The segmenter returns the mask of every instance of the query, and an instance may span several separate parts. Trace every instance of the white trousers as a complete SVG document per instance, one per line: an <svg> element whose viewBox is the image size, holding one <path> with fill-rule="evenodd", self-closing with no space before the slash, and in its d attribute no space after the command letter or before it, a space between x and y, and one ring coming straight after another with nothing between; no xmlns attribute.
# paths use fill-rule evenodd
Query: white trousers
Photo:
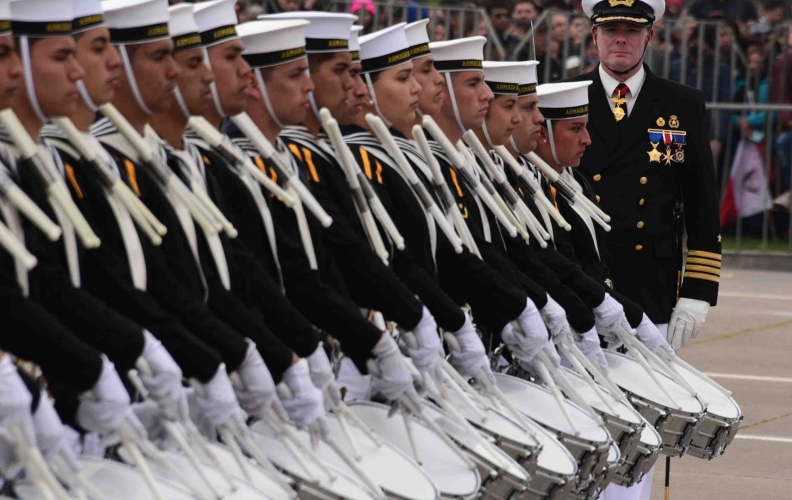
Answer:
<svg viewBox="0 0 792 500"><path fill-rule="evenodd" d="M641 482L629 488L623 487L618 485L612 484L608 486L600 497L600 500L649 500L651 495L651 490L653 474L655 467L653 467L646 474ZM667 337L668 323L663 324L655 324L661 334Z"/></svg>

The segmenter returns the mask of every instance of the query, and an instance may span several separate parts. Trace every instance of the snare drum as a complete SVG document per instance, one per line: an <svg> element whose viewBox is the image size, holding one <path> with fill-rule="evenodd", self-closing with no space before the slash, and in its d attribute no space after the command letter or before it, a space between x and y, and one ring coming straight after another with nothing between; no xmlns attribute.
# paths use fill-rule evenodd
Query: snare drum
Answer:
<svg viewBox="0 0 792 500"><path fill-rule="evenodd" d="M570 425L550 391L538 385L516 377L495 373L498 386L515 407L540 425L552 432L569 451L578 463L578 488L583 488L596 479L596 475L606 470L608 453L612 439L607 430L578 406L567 400L562 401L574 423L578 433Z"/></svg>
<svg viewBox="0 0 792 500"><path fill-rule="evenodd" d="M514 496L518 496L524 493L531 478L526 470L499 448L488 441L486 445L474 436L466 428L456 423L445 412L427 401L422 408L427 417L433 419L473 460L477 464L482 482L480 493L482 499L503 500L508 500Z"/></svg>
<svg viewBox="0 0 792 500"><path fill-rule="evenodd" d="M468 421L486 435L493 439L497 446L522 466L532 476L522 500L538 500L548 498L564 498L574 487L577 474L577 463L567 449L551 434L539 425L527 422L530 426L529 433L504 414L494 409L487 410L484 421L467 405L456 398L457 406Z"/></svg>
<svg viewBox="0 0 792 500"><path fill-rule="evenodd" d="M715 382L696 375L683 366L676 364L677 372L697 391L699 398L706 404L706 413L697 426L687 454L700 458L712 459L720 455L731 442L736 434L743 419L740 407L732 397L726 395L716 386Z"/></svg>
<svg viewBox="0 0 792 500"><path fill-rule="evenodd" d="M674 457L681 457L686 453L696 432L696 428L704 415L705 407L699 398L690 395L687 391L661 372L655 371L657 378L680 406L677 409L639 363L628 356L610 351L605 351L611 377L626 393L638 412L658 431L662 440L662 454Z"/></svg>
<svg viewBox="0 0 792 500"><path fill-rule="evenodd" d="M142 475L133 468L122 463L83 456L79 458L83 475L87 478L89 482L101 492L105 498L116 500L150 500L154 497ZM166 480L158 478L157 483L166 500L195 500L194 496L181 486ZM31 483L25 481L16 484L13 489L20 500L42 500L47 498Z"/></svg>
<svg viewBox="0 0 792 500"><path fill-rule="evenodd" d="M273 463L278 468L295 481L300 500L373 500L371 494L356 481L331 466L332 472L338 475L335 480L331 480L312 460L305 460L308 471L303 468L270 427L264 421L259 421L250 426L252 439ZM294 433L300 437L302 441L310 446L310 436L303 432L294 430ZM321 445L323 453L333 453L327 446Z"/></svg>
<svg viewBox="0 0 792 500"><path fill-rule="evenodd" d="M612 478L613 482L622 486L628 487L638 483L642 480L644 475L650 471L659 457L662 449L662 440L658 432L650 425L646 425L642 431L640 440L637 448L638 454L634 456L629 457Z"/></svg>
<svg viewBox="0 0 792 500"><path fill-rule="evenodd" d="M481 480L477 469L471 470L456 453L422 422L415 417L411 417L414 439L421 466L437 486L443 499L454 500L470 500L476 497L481 487ZM380 437L409 456L413 456L413 451L403 418L399 416L388 418L389 406L367 401L358 401L349 404L350 409L369 427Z"/></svg>

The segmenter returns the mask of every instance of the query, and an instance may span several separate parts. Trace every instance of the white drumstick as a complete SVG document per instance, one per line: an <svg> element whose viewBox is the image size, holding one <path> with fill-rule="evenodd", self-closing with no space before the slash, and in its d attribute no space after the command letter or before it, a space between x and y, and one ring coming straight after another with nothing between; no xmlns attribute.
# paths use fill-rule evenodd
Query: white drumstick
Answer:
<svg viewBox="0 0 792 500"><path fill-rule="evenodd" d="M33 482L42 494L46 497L53 500L71 500L71 497L65 492L60 484L50 470L40 451L27 438L27 436L18 423L13 423L8 428L16 444L15 449L26 470L30 475Z"/></svg>
<svg viewBox="0 0 792 500"><path fill-rule="evenodd" d="M369 490L370 493L378 500L386 500L387 497L380 487L357 463L333 438L328 436L324 438L324 442L337 454Z"/></svg>
<svg viewBox="0 0 792 500"><path fill-rule="evenodd" d="M56 241L60 236L62 232L60 227L49 218L10 178L2 179L8 176L4 170L0 167L0 190L5 198L27 219L46 235L50 241Z"/></svg>
<svg viewBox="0 0 792 500"><path fill-rule="evenodd" d="M697 392L677 371L675 367L661 359L657 354L653 353L637 339L631 336L632 344L647 360L669 376L675 382L686 390L691 396L696 397L698 396Z"/></svg>
<svg viewBox="0 0 792 500"><path fill-rule="evenodd" d="M652 380L661 390L671 402L673 406L678 409L682 409L668 390L660 381L654 370L648 363L646 359L642 354L639 348L635 347L638 341L635 341L630 333L620 327L615 332L622 342L629 348L633 358L639 363Z"/></svg>
<svg viewBox="0 0 792 500"><path fill-rule="evenodd" d="M268 472L270 477L276 481L284 489L293 493L294 499L298 496L291 488L291 486L275 467L249 435L245 433L241 430L237 431L229 426L221 426L221 429L229 429L231 434L239 443L242 448L253 457L253 458L264 470Z"/></svg>
<svg viewBox="0 0 792 500"><path fill-rule="evenodd" d="M159 246L162 242L161 236L144 213L130 200L134 199L137 200L137 197L130 191L124 191L120 189L115 192L117 198L125 205L130 216L137 225L140 230L146 235L154 246ZM118 185L126 187L123 183L119 181Z"/></svg>
<svg viewBox="0 0 792 500"><path fill-rule="evenodd" d="M156 500L166 500L148 465L141 451L136 444L134 436L135 436L134 430L126 429L121 428L118 432L125 449L130 453L133 463L141 473L152 494Z"/></svg>
<svg viewBox="0 0 792 500"><path fill-rule="evenodd" d="M43 159L39 157L38 148L19 120L10 108L0 111L0 121L16 147L19 151L22 159L32 164L44 182L47 195L51 203L61 209L72 224L84 247L89 249L98 247L101 242L74 203L67 190L62 187L61 183L55 180L54 174L44 164Z"/></svg>
<svg viewBox="0 0 792 500"><path fill-rule="evenodd" d="M717 389L728 398L732 397L733 393L702 373L677 355L672 357L662 350L658 350L659 356L663 357L668 364L677 364L699 378Z"/></svg>
<svg viewBox="0 0 792 500"><path fill-rule="evenodd" d="M574 343L571 339L565 336L560 342L578 361L582 366L592 374L598 382L605 386L608 390L615 398L628 406L632 406L630 402L621 390L600 367L591 362Z"/></svg>
<svg viewBox="0 0 792 500"><path fill-rule="evenodd" d="M533 365L547 385L562 413L572 429L574 435L579 436L580 432L571 417L564 403L565 400L561 392L555 383L541 357L537 356L537 359L534 360Z"/></svg>
<svg viewBox="0 0 792 500"><path fill-rule="evenodd" d="M244 112L231 118L232 121L253 144L265 160L270 162L289 186L293 187L298 196L306 206L317 218L325 229L332 224L332 219L295 174L290 165L283 165L274 147L259 129L248 115Z"/></svg>
<svg viewBox="0 0 792 500"><path fill-rule="evenodd" d="M261 185L277 197L285 204L290 207L294 205L294 198L258 169L247 155L242 151L224 134L212 126L205 118L198 116L191 116L187 125L212 148L231 163L239 165Z"/></svg>
<svg viewBox="0 0 792 500"><path fill-rule="evenodd" d="M549 357L544 351L540 351L538 356L544 363L551 375L566 394L568 398L583 409L593 419L601 425L604 425L602 419L586 401L569 381L561 370L551 361Z"/></svg>
<svg viewBox="0 0 792 500"><path fill-rule="evenodd" d="M34 268L37 264L37 260L35 256L27 250L25 246L7 226L0 221L0 246L4 248L10 255L19 260L28 271Z"/></svg>
<svg viewBox="0 0 792 500"><path fill-rule="evenodd" d="M230 430L226 428L220 428L218 430L223 442L229 449L243 475L248 482L252 482L253 480L249 470L247 460L240 447ZM265 468L265 471L269 477L271 474L271 470ZM272 479L281 484L279 480L273 477ZM292 491L291 486L285 491Z"/></svg>
<svg viewBox="0 0 792 500"><path fill-rule="evenodd" d="M618 415L617 411L612 405L610 400L600 388L598 384L593 379L580 362L575 354L563 343L559 341L558 347L572 365L576 372L580 375L606 407L611 415Z"/></svg>
<svg viewBox="0 0 792 500"><path fill-rule="evenodd" d="M196 197L211 214L219 221L228 237L233 239L237 237L238 233L232 224L206 193L199 189L195 189L193 193Z"/></svg>
<svg viewBox="0 0 792 500"><path fill-rule="evenodd" d="M554 204L550 202L543 192L540 186L535 184L534 180L528 177L523 168L504 146L499 145L494 147L494 149L509 167L510 166L517 176L527 184L531 186L533 197L536 203L544 208L552 218L556 220L560 227L567 231L571 231L571 226L558 211Z"/></svg>
<svg viewBox="0 0 792 500"><path fill-rule="evenodd" d="M365 118L375 135L401 171L405 176L426 210L430 213L438 226L450 241L456 253L462 253L462 242L437 205L422 182L417 175L396 143L384 122L376 115L368 113Z"/></svg>
<svg viewBox="0 0 792 500"><path fill-rule="evenodd" d="M64 483L72 490L76 491L78 495L83 496L86 494L93 500L103 500L107 497L93 485L79 468L73 466L70 459L66 458L65 453L61 450L51 460L53 470Z"/></svg>

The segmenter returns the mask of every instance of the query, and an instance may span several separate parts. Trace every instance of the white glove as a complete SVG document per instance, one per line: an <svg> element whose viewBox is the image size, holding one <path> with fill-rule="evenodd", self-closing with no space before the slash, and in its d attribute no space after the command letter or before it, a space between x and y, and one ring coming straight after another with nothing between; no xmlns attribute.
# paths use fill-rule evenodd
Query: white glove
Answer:
<svg viewBox="0 0 792 500"><path fill-rule="evenodd" d="M556 367L560 366L560 358L553 343L549 340L545 340L539 347L529 352L522 347L523 339L521 333L510 324L507 324L501 332L501 338L508 346L512 354L523 368L532 373L536 373L531 363L539 352L544 351Z"/></svg>
<svg viewBox="0 0 792 500"><path fill-rule="evenodd" d="M516 324L512 331L514 341L519 344L519 348L529 361L541 350L545 347L549 340L549 334L541 315L533 302L528 298L526 307L517 319Z"/></svg>
<svg viewBox="0 0 792 500"><path fill-rule="evenodd" d="M283 382L291 392L290 397L284 397L281 401L292 421L301 429L318 428L321 433L326 435L329 429L325 416L325 408L322 390L316 387L311 379L307 362L301 359L286 370L283 376Z"/></svg>
<svg viewBox="0 0 792 500"><path fill-rule="evenodd" d="M15 467L17 463L15 445L15 440L9 431L10 426L19 425L30 445L36 445L31 409L32 396L19 375L15 366L9 354L3 354L0 360L0 471L7 477L13 477L16 472Z"/></svg>
<svg viewBox="0 0 792 500"><path fill-rule="evenodd" d="M329 359L323 347L323 343L319 341L317 348L311 355L307 357L308 365L310 373L310 377L316 387L323 390L335 382L335 376Z"/></svg>
<svg viewBox="0 0 792 500"><path fill-rule="evenodd" d="M377 389L381 393L390 401L396 400L404 393L413 390L413 376L407 361L400 351L396 343L386 331L371 353L375 356L375 366L370 370Z"/></svg>
<svg viewBox="0 0 792 500"><path fill-rule="evenodd" d="M159 404L161 408L165 410L165 416L171 419L182 420L189 418L189 414L185 390L182 384L182 371L158 339L149 332L144 330L144 349L141 357L148 365L152 373L152 377L140 372L139 376L151 398Z"/></svg>
<svg viewBox="0 0 792 500"><path fill-rule="evenodd" d="M700 300L687 298L680 298L675 307L668 326L668 336L670 344L674 350L678 350L683 346L689 344L692 338L696 338L705 321L710 306L708 302Z"/></svg>
<svg viewBox="0 0 792 500"><path fill-rule="evenodd" d="M442 368L440 364L440 357L442 354L442 345L435 320L426 307L424 305L421 319L418 324L412 331L417 342L411 345L411 341L406 343L408 355L418 369L422 372L431 374L437 380L442 380Z"/></svg>
<svg viewBox="0 0 792 500"><path fill-rule="evenodd" d="M495 384L495 379L482 341L477 333L468 313L465 311L465 321L462 327L453 334L459 345L459 349L451 349L451 354L450 363L464 378L469 379L473 378L478 372L483 371L486 376Z"/></svg>
<svg viewBox="0 0 792 500"><path fill-rule="evenodd" d="M609 343L618 344L620 341L615 333L621 326L628 332L635 334L625 316L623 306L610 295L606 293L605 298L601 304L594 308L595 321L597 332L604 337L605 341Z"/></svg>
<svg viewBox="0 0 792 500"><path fill-rule="evenodd" d="M580 351L584 354L586 358L600 366L600 367L605 374L609 374L609 367L600 345L600 340L595 327L590 330L574 336L574 342Z"/></svg>
<svg viewBox="0 0 792 500"><path fill-rule="evenodd" d="M651 320L644 314L641 322L636 330L636 336L651 352L655 353L660 348L667 352L671 357L675 357L675 352Z"/></svg>
<svg viewBox="0 0 792 500"><path fill-rule="evenodd" d="M62 448L68 448L66 436L66 430L55 410L48 394L43 390L39 399L39 404L33 415L33 421L36 438L36 443L43 456L48 460L52 459Z"/></svg>
<svg viewBox="0 0 792 500"><path fill-rule="evenodd" d="M81 395L76 417L78 423L85 429L105 436L114 433L125 419L135 426L141 435L145 435L145 430L131 410L129 395L114 367L113 363L103 354L102 359L102 370L98 380L92 389Z"/></svg>
<svg viewBox="0 0 792 500"><path fill-rule="evenodd" d="M241 407L247 414L259 416L268 411L276 398L276 388L271 374L257 349L256 344L247 338L248 347L246 356L236 372L242 381L243 387L233 387Z"/></svg>
<svg viewBox="0 0 792 500"><path fill-rule="evenodd" d="M547 304L539 311L543 319L554 343L556 343L571 334L571 329L567 319L565 310L553 299L548 294L547 299Z"/></svg>
<svg viewBox="0 0 792 500"><path fill-rule="evenodd" d="M217 371L210 381L204 384L201 391L196 391L195 400L204 416L212 427L216 428L222 425L226 424L233 428L235 427L240 430L245 430L247 427L245 422L246 416L238 404L232 385L226 371L225 363L221 363Z"/></svg>

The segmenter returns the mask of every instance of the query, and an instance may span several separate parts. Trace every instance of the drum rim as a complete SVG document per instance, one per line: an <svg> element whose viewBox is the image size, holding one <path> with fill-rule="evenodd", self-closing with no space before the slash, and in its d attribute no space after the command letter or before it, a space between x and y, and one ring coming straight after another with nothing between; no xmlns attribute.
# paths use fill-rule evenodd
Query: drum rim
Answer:
<svg viewBox="0 0 792 500"><path fill-rule="evenodd" d="M619 415L614 415L605 410L598 407L591 403L591 406L596 412L604 416L608 416L608 418L615 419L627 426L634 428L641 425L643 421L640 413L631 406L626 404L619 400L615 396L610 395L610 391L598 384L603 391L607 393L613 398L613 402L621 407L628 409L631 415L637 417L638 421L636 422L631 422L624 419ZM584 379L577 373L573 370L565 368L564 373L572 376L585 383Z"/></svg>
<svg viewBox="0 0 792 500"><path fill-rule="evenodd" d="M732 417L718 414L711 410L707 401L707 406L705 413L713 415L732 422L739 420L743 416L741 408L735 399L731 396L727 396L720 391L717 383L702 373L708 380L704 380L694 374L693 378L711 387L713 391L722 397L737 409L737 417ZM688 373L692 373L680 364L679 369L684 370ZM704 398L700 396L702 403L705 403Z"/></svg>
<svg viewBox="0 0 792 500"><path fill-rule="evenodd" d="M563 431L547 426L547 428L551 429L555 432L562 435L567 436L572 439L587 441L591 443L599 443L594 447L598 448L612 440L610 433L604 425L598 425L597 427L604 430L606 437L606 441L594 441L586 439L581 436L576 436L567 432ZM508 377L508 380L513 380L551 395L551 391L537 384L511 375L499 373L493 373L498 378L504 378ZM596 422L581 407L569 399L565 399L564 403L572 406L584 416L593 422ZM546 426L546 424L538 421L530 415L524 414L538 425Z"/></svg>

